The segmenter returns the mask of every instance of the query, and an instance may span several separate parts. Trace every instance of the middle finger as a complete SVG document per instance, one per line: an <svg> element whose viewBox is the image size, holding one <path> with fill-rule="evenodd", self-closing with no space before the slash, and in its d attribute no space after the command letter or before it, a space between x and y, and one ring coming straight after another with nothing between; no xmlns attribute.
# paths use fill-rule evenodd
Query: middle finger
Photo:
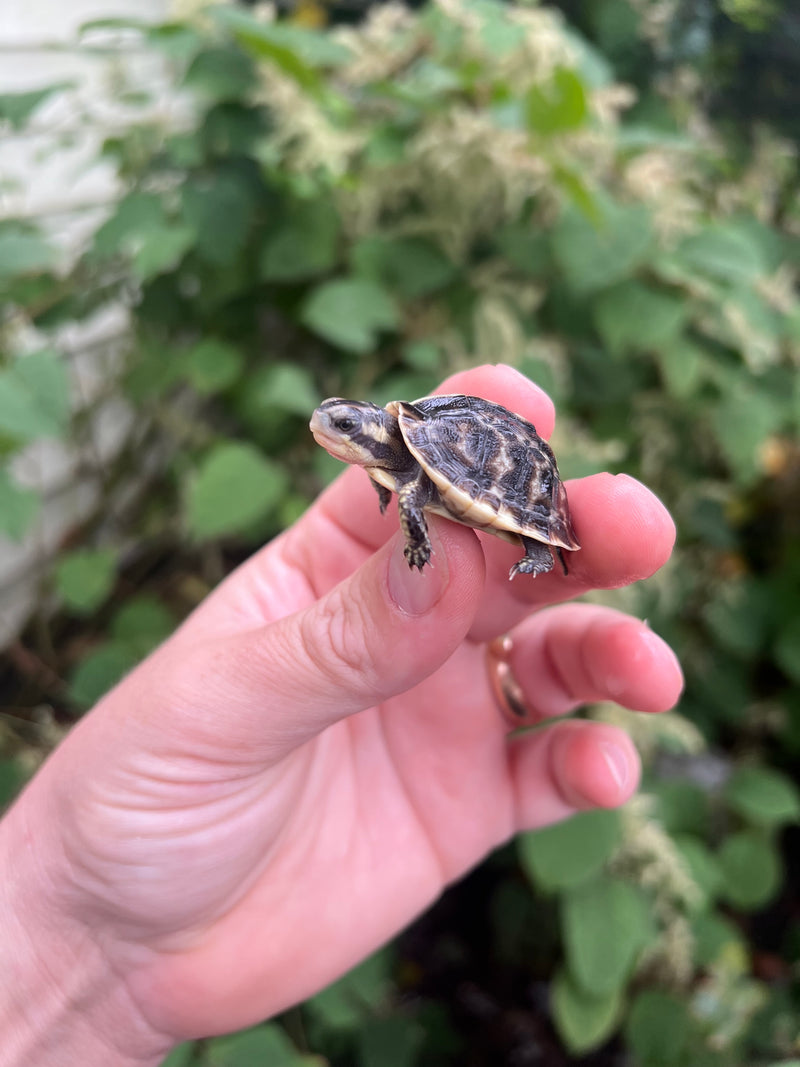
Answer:
<svg viewBox="0 0 800 1067"><path fill-rule="evenodd" d="M657 497L641 483L627 475L599 474L567 483L570 508L581 551L564 553L570 573L565 577L557 560L551 572L534 578L522 573L509 582L509 569L522 550L489 535L481 535L486 559L486 584L483 598L469 637L478 642L487 641L511 628L534 609L576 597L592 589L617 588L651 576L668 560L674 544L675 526L668 511Z"/></svg>

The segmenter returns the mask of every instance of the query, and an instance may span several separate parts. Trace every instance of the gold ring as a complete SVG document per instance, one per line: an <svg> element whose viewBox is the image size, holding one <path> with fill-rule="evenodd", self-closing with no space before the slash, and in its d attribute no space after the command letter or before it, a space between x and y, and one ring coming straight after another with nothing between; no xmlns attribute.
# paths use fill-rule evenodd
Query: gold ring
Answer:
<svg viewBox="0 0 800 1067"><path fill-rule="evenodd" d="M514 729L534 723L537 719L526 702L522 688L514 676L509 662L514 643L509 635L501 635L487 644L486 657L490 686L498 707L507 723Z"/></svg>

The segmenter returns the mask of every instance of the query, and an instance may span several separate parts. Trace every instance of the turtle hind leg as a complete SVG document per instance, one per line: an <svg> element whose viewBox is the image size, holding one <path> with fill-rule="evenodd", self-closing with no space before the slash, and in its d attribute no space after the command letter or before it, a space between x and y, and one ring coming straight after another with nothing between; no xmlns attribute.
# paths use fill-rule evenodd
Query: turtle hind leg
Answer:
<svg viewBox="0 0 800 1067"><path fill-rule="evenodd" d="M428 533L428 529L423 509L430 500L434 489L428 478L422 474L401 487L398 493L398 508L401 529L405 539L404 554L410 568L416 567L421 571L429 561L432 553L432 548Z"/></svg>
<svg viewBox="0 0 800 1067"><path fill-rule="evenodd" d="M550 546L530 537L520 535L520 540L525 550L525 555L513 565L509 573L510 580L520 573L529 574L533 577L552 571L554 564L553 554ZM563 556L561 561L564 566Z"/></svg>

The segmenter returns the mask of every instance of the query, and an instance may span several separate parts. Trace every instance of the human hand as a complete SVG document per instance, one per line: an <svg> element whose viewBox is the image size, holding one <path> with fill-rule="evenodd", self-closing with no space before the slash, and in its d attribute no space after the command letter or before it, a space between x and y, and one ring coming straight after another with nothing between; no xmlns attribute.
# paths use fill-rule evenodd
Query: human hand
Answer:
<svg viewBox="0 0 800 1067"><path fill-rule="evenodd" d="M99 1044L129 1058L113 1062L155 1063L176 1041L250 1025L313 993L385 941L424 909L451 882L517 831L550 823L584 808L622 804L638 785L638 757L627 735L605 724L573 720L511 739L492 697L486 669L485 642L513 628L513 668L529 703L543 719L564 713L586 701L611 699L634 709L653 712L673 706L683 682L673 653L646 625L609 609L587 604L559 604L590 589L621 586L651 575L669 557L675 532L666 510L646 488L627 476L598 475L568 484L569 499L582 550L569 556L570 571L508 582L508 568L520 550L445 520L432 518L433 564L421 574L408 570L395 520L380 517L373 489L362 471L347 470L297 524L228 577L173 636L83 718L6 817L0 842L6 862L27 873L6 889L16 913L16 936L45 955L37 966L19 962L18 990L39 989L39 1002L51 1006L45 1037L73 1043L92 1064ZM549 437L555 416L548 397L508 367L482 367L453 376L441 391L479 394L515 409ZM32 1010L19 991L16 1010Z"/></svg>

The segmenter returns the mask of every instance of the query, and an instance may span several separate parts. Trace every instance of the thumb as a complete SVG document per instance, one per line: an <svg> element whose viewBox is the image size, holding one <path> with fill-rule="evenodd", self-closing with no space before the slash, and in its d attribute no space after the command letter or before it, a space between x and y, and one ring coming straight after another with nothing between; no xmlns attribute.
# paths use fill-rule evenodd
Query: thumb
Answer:
<svg viewBox="0 0 800 1067"><path fill-rule="evenodd" d="M246 746L255 760L275 759L310 739L332 723L412 688L444 663L469 631L483 590L484 567L482 550L472 531L431 516L430 533L434 554L422 573L410 570L403 554L403 539L397 534L342 583L307 608L262 627L206 643L176 650L181 659L172 675L171 707L190 713L194 738L206 726L216 744Z"/></svg>

